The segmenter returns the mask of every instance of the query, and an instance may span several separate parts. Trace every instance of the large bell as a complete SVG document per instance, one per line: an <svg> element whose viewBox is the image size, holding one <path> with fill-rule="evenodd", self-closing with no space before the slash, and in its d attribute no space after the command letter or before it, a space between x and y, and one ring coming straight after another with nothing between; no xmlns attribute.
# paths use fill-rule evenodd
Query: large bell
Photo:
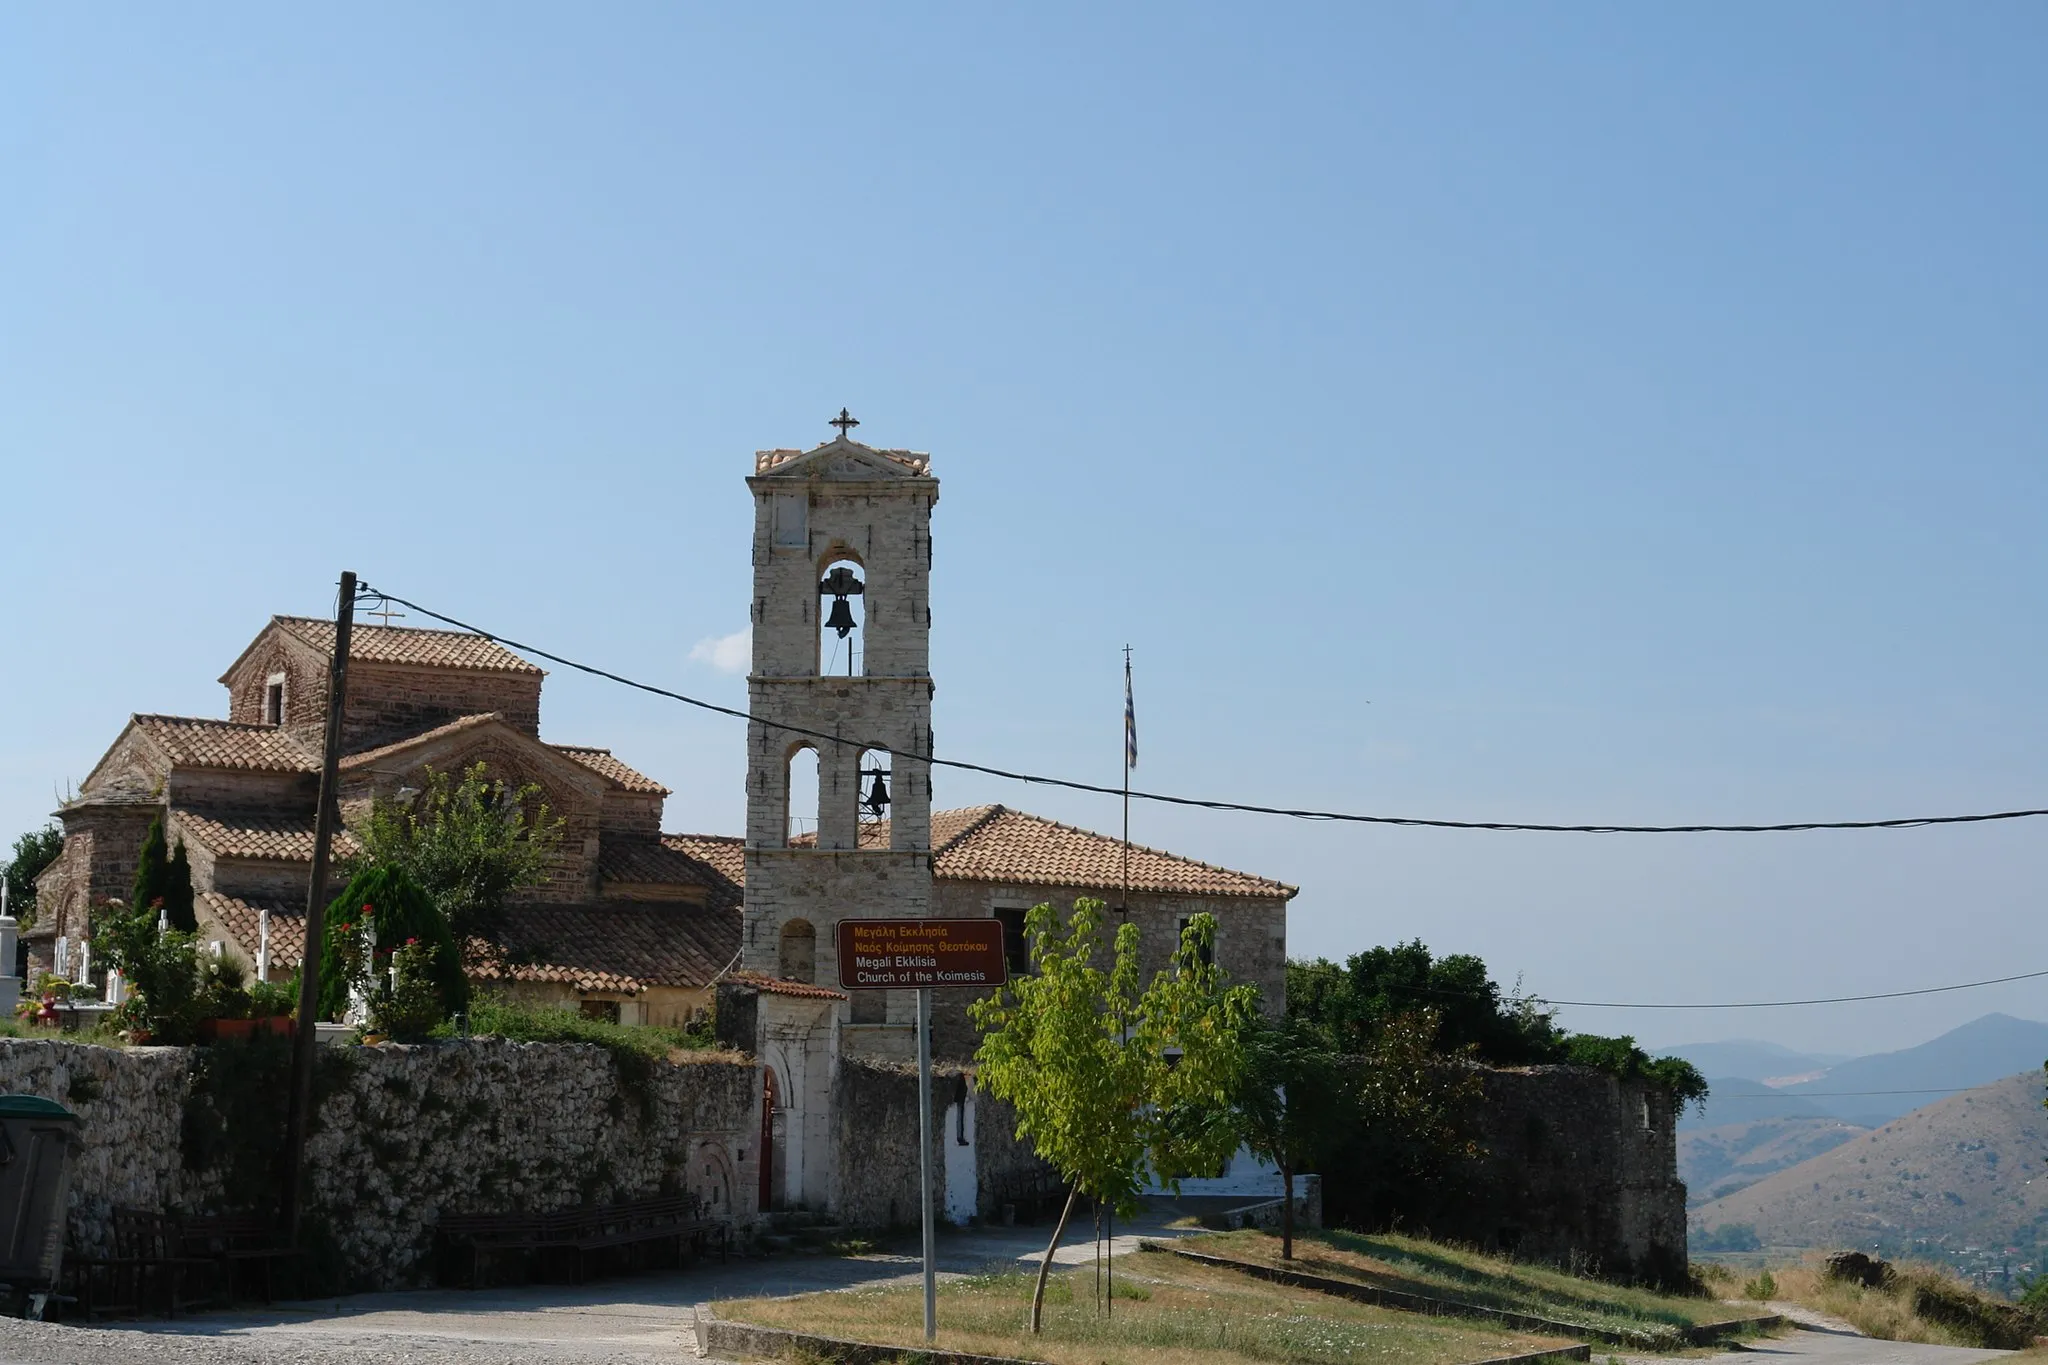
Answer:
<svg viewBox="0 0 2048 1365"><path fill-rule="evenodd" d="M884 815L891 800L886 783L886 771L881 769L869 770L872 780L870 788L862 803L865 809L878 818Z"/></svg>
<svg viewBox="0 0 2048 1365"><path fill-rule="evenodd" d="M825 626L835 631L843 640L857 625L850 611L850 604L845 596L834 598Z"/></svg>

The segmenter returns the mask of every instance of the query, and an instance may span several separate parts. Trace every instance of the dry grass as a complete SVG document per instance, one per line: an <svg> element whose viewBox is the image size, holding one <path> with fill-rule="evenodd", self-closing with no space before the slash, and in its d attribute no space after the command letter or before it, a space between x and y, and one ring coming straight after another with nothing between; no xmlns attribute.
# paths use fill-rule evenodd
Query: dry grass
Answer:
<svg viewBox="0 0 2048 1365"><path fill-rule="evenodd" d="M1643 1346L1674 1350L1683 1328L1740 1315L1711 1299L1667 1294L1580 1277L1550 1267L1514 1261L1395 1233L1366 1235L1336 1231L1297 1234L1293 1268L1330 1277L1574 1323L1630 1336ZM1242 1231L1189 1239L1178 1244L1187 1249L1275 1266L1282 1265L1279 1238L1260 1231Z"/></svg>
<svg viewBox="0 0 2048 1365"><path fill-rule="evenodd" d="M1827 1278L1816 1263L1774 1269L1778 1297L1840 1318L1870 1336L1888 1340L1981 1348L2009 1348L2030 1343L2035 1327L2018 1307L1989 1297L1937 1266L1921 1263L1897 1264L1895 1282L1879 1289Z"/></svg>
<svg viewBox="0 0 2048 1365"><path fill-rule="evenodd" d="M1148 1252L1119 1258L1114 1315L1100 1312L1091 1271L1056 1273L1048 1290L1044 1334L1034 1338L1024 1331L1034 1276L999 1274L946 1281L939 1288L940 1349L1039 1360L1058 1365L1239 1365L1243 1362L1320 1365L1366 1360L1402 1365L1457 1365L1566 1344L1562 1339L1382 1309L1257 1281ZM922 1289L916 1284L773 1299L736 1300L716 1305L718 1315L741 1321L872 1343L922 1346Z"/></svg>

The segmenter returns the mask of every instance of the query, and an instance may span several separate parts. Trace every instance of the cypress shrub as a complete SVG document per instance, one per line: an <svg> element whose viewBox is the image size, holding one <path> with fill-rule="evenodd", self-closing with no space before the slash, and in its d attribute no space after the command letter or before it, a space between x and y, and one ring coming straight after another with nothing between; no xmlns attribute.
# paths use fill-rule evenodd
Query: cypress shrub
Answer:
<svg viewBox="0 0 2048 1365"><path fill-rule="evenodd" d="M414 879L401 868L387 863L359 870L325 912L319 1012L321 1019L338 1020L348 1007L348 963L360 941L362 919L367 914L375 927L375 952L381 959L413 939L434 950L433 978L446 1014L459 1013L467 1007L469 992L459 950L444 915Z"/></svg>
<svg viewBox="0 0 2048 1365"><path fill-rule="evenodd" d="M167 867L163 895L169 928L186 933L196 933L198 929L190 862L185 846L180 838L175 847Z"/></svg>
<svg viewBox="0 0 2048 1365"><path fill-rule="evenodd" d="M162 815L158 814L151 822L140 851L131 891L130 910L136 913L149 911L153 919L156 901L167 898L169 887L169 855Z"/></svg>

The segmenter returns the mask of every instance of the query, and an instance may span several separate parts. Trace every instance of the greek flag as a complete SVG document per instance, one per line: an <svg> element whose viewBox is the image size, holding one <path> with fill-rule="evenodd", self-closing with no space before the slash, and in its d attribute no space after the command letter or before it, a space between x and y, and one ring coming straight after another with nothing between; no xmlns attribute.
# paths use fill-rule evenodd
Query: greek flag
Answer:
<svg viewBox="0 0 2048 1365"><path fill-rule="evenodd" d="M1127 769L1134 769L1138 760L1138 755L1132 682L1131 662L1127 651L1126 664L1126 704L1125 708L1126 758Z"/></svg>

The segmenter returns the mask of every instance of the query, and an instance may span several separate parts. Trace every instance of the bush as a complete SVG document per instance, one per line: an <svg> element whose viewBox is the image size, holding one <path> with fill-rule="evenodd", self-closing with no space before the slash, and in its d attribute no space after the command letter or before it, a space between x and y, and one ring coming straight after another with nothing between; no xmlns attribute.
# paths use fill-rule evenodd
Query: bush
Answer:
<svg viewBox="0 0 2048 1365"><path fill-rule="evenodd" d="M321 1019L338 1020L347 1009L351 985L373 996L374 977L388 964L388 955L412 941L433 950L429 968L443 1017L460 1013L468 1004L469 991L458 949L447 920L414 879L401 866L377 865L358 871L328 909L325 920L319 1011ZM366 914L374 926L375 948L367 957L362 950L362 922Z"/></svg>
<svg viewBox="0 0 2048 1365"><path fill-rule="evenodd" d="M393 979L385 988L373 994L370 1003L371 1028L401 1042L424 1040L447 1016L436 981L438 948L411 940L394 951L391 960Z"/></svg>
<svg viewBox="0 0 2048 1365"><path fill-rule="evenodd" d="M293 1015L299 1006L300 978L296 973L285 983L257 981L248 986L249 1002L249 1017L260 1019Z"/></svg>
<svg viewBox="0 0 2048 1365"><path fill-rule="evenodd" d="M611 1056L623 1092L638 1100L644 1119L652 1114L652 1082L654 1066L675 1051L707 1048L709 1040L694 1031L617 1024L584 1016L576 1010L550 1006L532 1007L488 996L477 999L467 1020L471 1036L499 1037L520 1042L583 1043L601 1047Z"/></svg>
<svg viewBox="0 0 2048 1365"><path fill-rule="evenodd" d="M1744 1298L1760 1301L1768 1301L1778 1294L1778 1285L1770 1270L1766 1268L1743 1286L1742 1294Z"/></svg>
<svg viewBox="0 0 2048 1365"><path fill-rule="evenodd" d="M110 916L100 936L110 949L113 965L121 970L133 991L128 1001L116 1012L115 1023L138 1041L177 1045L191 1042L205 1010L194 935L175 930L158 931L155 907Z"/></svg>

